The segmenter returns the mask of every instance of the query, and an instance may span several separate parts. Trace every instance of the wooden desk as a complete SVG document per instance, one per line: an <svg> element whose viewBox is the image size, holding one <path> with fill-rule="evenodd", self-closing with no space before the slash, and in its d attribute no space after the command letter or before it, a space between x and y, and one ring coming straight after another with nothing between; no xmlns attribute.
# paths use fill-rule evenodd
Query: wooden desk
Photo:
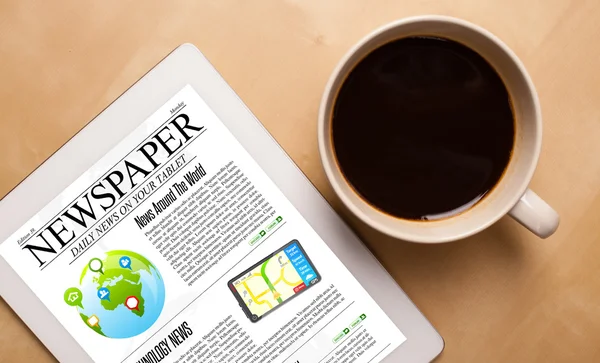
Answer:
<svg viewBox="0 0 600 363"><path fill-rule="evenodd" d="M0 3L0 196L7 193L60 146L177 45L191 41L201 49L306 174L362 236L381 261L445 338L446 348L439 362L600 362L600 118L600 2L596 0L559 0L537 1L510 0L366 1L345 0L177 1L142 8L133 2L15 1ZM461 17L486 27L512 47L528 68L540 94L544 118L544 140L541 159L531 187L561 214L562 222L556 236L541 241L507 217L477 236L451 244L428 246L395 241L366 228L342 210L321 169L316 142L317 111L322 90L333 67L347 49L373 28L400 17L433 12ZM0 305L0 362L53 362L53 358L3 301Z"/></svg>

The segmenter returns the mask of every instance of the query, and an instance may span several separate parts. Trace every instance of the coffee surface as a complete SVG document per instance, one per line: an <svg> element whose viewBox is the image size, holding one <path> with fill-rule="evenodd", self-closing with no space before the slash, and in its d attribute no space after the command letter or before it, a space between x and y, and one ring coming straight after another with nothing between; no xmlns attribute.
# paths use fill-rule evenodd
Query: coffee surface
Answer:
<svg viewBox="0 0 600 363"><path fill-rule="evenodd" d="M418 220L431 220L443 218L462 212L481 200L499 181L510 159L515 137L515 122L508 92L501 78L487 61L473 50L455 41L431 37L411 37L397 40L381 46L361 60L349 74L339 91L332 113L332 140L337 161L344 176L357 193L370 204L387 213L400 218Z"/></svg>

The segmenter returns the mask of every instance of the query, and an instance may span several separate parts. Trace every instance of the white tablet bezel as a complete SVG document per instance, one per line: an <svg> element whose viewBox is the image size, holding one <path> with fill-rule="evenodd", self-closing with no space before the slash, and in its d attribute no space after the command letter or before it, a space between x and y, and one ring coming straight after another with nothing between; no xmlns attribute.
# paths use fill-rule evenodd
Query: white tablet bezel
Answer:
<svg viewBox="0 0 600 363"><path fill-rule="evenodd" d="M191 85L322 238L398 327L408 339L386 358L384 362L424 362L432 360L442 351L444 343L441 337L364 245L334 211L203 55L192 44L184 44L175 50L103 111L0 201L0 243L34 215L187 84ZM0 294L60 362L93 362L83 350L1 256L0 259Z"/></svg>

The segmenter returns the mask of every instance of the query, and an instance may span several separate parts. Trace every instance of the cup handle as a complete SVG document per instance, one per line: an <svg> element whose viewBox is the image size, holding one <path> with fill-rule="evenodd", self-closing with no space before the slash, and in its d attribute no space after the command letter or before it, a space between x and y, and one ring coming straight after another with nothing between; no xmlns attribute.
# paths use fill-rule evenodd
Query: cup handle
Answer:
<svg viewBox="0 0 600 363"><path fill-rule="evenodd" d="M535 193L532 190L528 189L525 193L513 208L509 212L510 216L536 235L542 238L546 238L553 234L558 227L560 218L557 212Z"/></svg>

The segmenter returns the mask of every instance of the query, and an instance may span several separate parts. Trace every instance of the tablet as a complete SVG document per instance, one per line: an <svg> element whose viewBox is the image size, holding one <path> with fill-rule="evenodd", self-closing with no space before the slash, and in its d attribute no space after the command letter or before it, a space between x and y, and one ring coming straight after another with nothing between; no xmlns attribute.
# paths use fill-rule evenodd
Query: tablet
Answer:
<svg viewBox="0 0 600 363"><path fill-rule="evenodd" d="M427 362L437 356L444 346L440 336L358 238L354 235L195 46L186 44L176 49L49 158L0 202L0 294L60 362L144 363L173 362L321 363L340 362Z"/></svg>

